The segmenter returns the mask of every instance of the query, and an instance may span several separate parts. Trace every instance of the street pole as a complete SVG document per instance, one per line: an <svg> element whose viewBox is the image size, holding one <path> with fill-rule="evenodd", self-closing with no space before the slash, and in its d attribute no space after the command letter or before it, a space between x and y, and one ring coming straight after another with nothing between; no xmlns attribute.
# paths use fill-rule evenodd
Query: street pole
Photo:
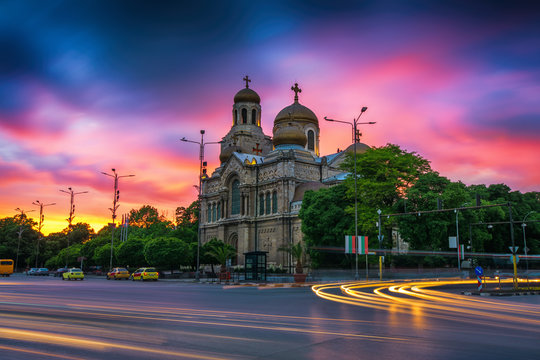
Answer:
<svg viewBox="0 0 540 360"><path fill-rule="evenodd" d="M72 222L74 218L75 209L74 200L74 196L80 194L88 193L88 191L79 192L75 193L70 186L68 188L69 191L63 190L58 190L65 193L66 193L70 195L70 207L69 218L67 219L68 223L68 234L67 238L66 257L66 263L65 268L69 267L68 266L68 258L69 240L70 235L72 231Z"/></svg>
<svg viewBox="0 0 540 360"><path fill-rule="evenodd" d="M38 237L36 251L35 267L38 267L39 246L39 241L41 240L42 236L41 232L43 221L44 221L43 208L47 206L55 205L57 203L44 204L42 203L38 200L37 200L31 204L38 206L39 206L40 210L39 224L38 227Z"/></svg>
<svg viewBox="0 0 540 360"><path fill-rule="evenodd" d="M459 233L459 224L458 219L459 213L458 209L455 209L456 219L456 238L457 246L458 264L458 271L461 271L461 264L460 266L461 258L460 254L461 250L460 248Z"/></svg>
<svg viewBox="0 0 540 360"><path fill-rule="evenodd" d="M202 207L202 183L203 173L204 151L204 146L208 144L220 144L222 141L216 142L209 142L205 143L204 138L205 130L200 130L201 138L200 142L189 140L184 137L179 140L186 142L194 143L199 145L199 153L200 171L199 175L198 196L198 206L199 210L198 223L198 230L197 251L197 255L195 279L196 283L200 281L200 273L199 275L200 262L201 233Z"/></svg>
<svg viewBox="0 0 540 360"><path fill-rule="evenodd" d="M523 220L521 225L522 227L523 234L524 248L524 252L526 264L526 271L528 272L529 269L528 264L527 253L528 255L528 250L526 242L526 226L527 226L525 222L527 218L530 214L535 213L535 211L529 211L531 212L527 213Z"/></svg>
<svg viewBox="0 0 540 360"><path fill-rule="evenodd" d="M353 122L342 121L328 118L324 117L326 121L338 122L348 124L352 126L353 133L354 155L354 186L355 208L355 246L356 250L355 257L355 280L359 280L358 265L358 221L357 198L357 144L359 136L360 135L357 131L357 125L364 124L374 124L377 122L367 122L359 123L358 121L363 113L369 108L365 107L362 107L361 112L357 118L353 119ZM366 281L370 280L369 279L368 268L368 255L366 252L365 256L366 266Z"/></svg>
<svg viewBox="0 0 540 360"><path fill-rule="evenodd" d="M22 223L24 216L25 218L25 213L34 211L36 210L28 210L26 211L19 208L17 208L14 210L20 212L20 218L19 231L17 232L18 236L18 243L16 256L15 267L15 271L17 271L18 267L18 260L20 248L20 243L22 238L22 234L24 231Z"/></svg>
<svg viewBox="0 0 540 360"><path fill-rule="evenodd" d="M517 270L516 251L514 237L513 221L511 204L512 203L508 202L509 215L510 227L510 231L512 247L512 253L514 274L513 277L514 288L517 288Z"/></svg>
<svg viewBox="0 0 540 360"><path fill-rule="evenodd" d="M112 211L112 228L110 258L110 265L109 269L112 270L113 258L114 235L115 229L116 210L118 209L119 205L117 204L119 201L119 197L118 182L119 178L128 177L133 177L136 175L127 175L119 176L116 172L115 168L112 168L113 175L104 172L100 172L107 176L114 178L114 186L113 203L113 207L108 209Z"/></svg>
<svg viewBox="0 0 540 360"><path fill-rule="evenodd" d="M382 226L381 215L382 211L379 209L377 210L378 216L378 227L379 233L378 237L379 243L379 249L382 249ZM380 255L379 256L379 265L380 279L382 282L382 259Z"/></svg>

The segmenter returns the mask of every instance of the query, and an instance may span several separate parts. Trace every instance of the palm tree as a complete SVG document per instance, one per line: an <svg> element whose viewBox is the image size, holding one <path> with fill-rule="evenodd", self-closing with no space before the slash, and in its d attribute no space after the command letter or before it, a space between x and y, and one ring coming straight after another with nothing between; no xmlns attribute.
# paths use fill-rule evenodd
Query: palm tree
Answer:
<svg viewBox="0 0 540 360"><path fill-rule="evenodd" d="M211 250L206 252L206 255L212 257L221 264L222 273L225 269L227 260L232 257L236 255L236 250L231 246L227 244L223 243L223 244L213 246Z"/></svg>
<svg viewBox="0 0 540 360"><path fill-rule="evenodd" d="M303 274L303 270L302 259L304 251L304 247L302 246L301 242L299 242L293 245L289 245L284 247L280 247L278 250L287 252L292 255L292 256L296 261L296 269L295 267L296 274Z"/></svg>

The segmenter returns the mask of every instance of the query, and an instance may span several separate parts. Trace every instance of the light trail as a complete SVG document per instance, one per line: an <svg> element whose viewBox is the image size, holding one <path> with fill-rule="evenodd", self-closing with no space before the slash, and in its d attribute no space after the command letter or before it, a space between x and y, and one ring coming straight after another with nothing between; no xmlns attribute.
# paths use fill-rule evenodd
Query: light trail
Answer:
<svg viewBox="0 0 540 360"><path fill-rule="evenodd" d="M435 287L452 286L475 285L476 280L464 280L424 281L420 280L407 282L373 282L339 283L316 285L312 287L312 291L318 296L324 299L346 304L371 308L379 310L427 316L450 320L470 322L474 321L496 326L508 327L510 323L514 328L523 328L529 331L540 333L540 306L531 304L513 303L499 299L478 298L434 290Z"/></svg>

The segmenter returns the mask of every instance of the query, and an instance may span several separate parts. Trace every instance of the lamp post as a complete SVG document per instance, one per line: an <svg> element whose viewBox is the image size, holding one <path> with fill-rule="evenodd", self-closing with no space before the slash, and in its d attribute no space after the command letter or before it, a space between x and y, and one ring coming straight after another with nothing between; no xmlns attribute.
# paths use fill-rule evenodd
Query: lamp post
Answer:
<svg viewBox="0 0 540 360"><path fill-rule="evenodd" d="M201 199L203 171L204 151L204 146L208 144L220 144L222 141L216 142L204 142L204 138L205 130L200 130L201 137L201 141L199 142L187 139L184 136L180 141L192 143L199 145L199 151L200 171L199 175L198 196L198 206L199 210L198 223L198 234L197 251L196 278L196 282L200 281L199 269L200 265L200 257L201 235L202 203Z"/></svg>
<svg viewBox="0 0 540 360"><path fill-rule="evenodd" d="M527 257L528 249L526 243L526 225L525 221L530 214L535 213L535 211L529 211L531 212L527 213L523 220L521 225L522 227L523 234L524 248L524 252L526 264L526 268L527 272L529 270L528 265L528 261Z"/></svg>
<svg viewBox="0 0 540 360"><path fill-rule="evenodd" d="M113 207L108 209L112 211L112 231L111 240L110 263L110 269L112 270L113 253L114 237L115 228L116 210L118 209L119 205L116 204L119 202L119 197L118 182L119 178L128 177L133 177L136 175L127 175L119 176L116 172L115 168L112 168L113 175L104 172L100 172L107 176L114 178L114 186L113 203Z"/></svg>
<svg viewBox="0 0 540 360"><path fill-rule="evenodd" d="M14 210L20 212L20 219L21 223L19 225L19 231L17 232L18 236L18 243L16 256L15 267L15 271L17 270L18 266L18 259L19 255L21 238L22 238L22 234L24 231L22 223L23 217L24 217L25 213L34 211L36 210L26 210L26 211L19 208L17 208Z"/></svg>
<svg viewBox="0 0 540 360"><path fill-rule="evenodd" d="M72 230L72 221L74 218L75 209L74 200L74 196L80 194L88 193L88 191L79 192L75 193L70 186L69 188L68 186L68 191L60 189L59 191L66 193L70 195L70 210L69 217L67 220L69 225L68 226L68 230L69 232L67 237L66 258L66 264L65 266L67 269L68 265L68 256L69 240L69 236Z"/></svg>
<svg viewBox="0 0 540 360"><path fill-rule="evenodd" d="M355 209L355 248L358 249L358 227L357 198L357 162L356 160L357 144L360 134L358 133L357 126L361 124L374 124L377 122L365 122L359 123L358 121L362 115L369 108L365 107L362 107L361 112L357 118L353 119L353 122L342 121L328 118L324 117L325 121L338 122L348 124L352 126L353 135L354 151L354 177ZM355 280L358 280L359 276L358 271L358 255L356 252L355 257ZM368 280L368 256L366 252L366 280Z"/></svg>
<svg viewBox="0 0 540 360"><path fill-rule="evenodd" d="M41 232L43 221L44 221L43 208L47 206L55 205L57 203L52 203L46 204L42 203L38 200L37 200L31 204L38 206L39 206L40 210L40 214L38 228L38 239L37 243L36 252L35 267L38 267L39 245L39 242L42 236Z"/></svg>

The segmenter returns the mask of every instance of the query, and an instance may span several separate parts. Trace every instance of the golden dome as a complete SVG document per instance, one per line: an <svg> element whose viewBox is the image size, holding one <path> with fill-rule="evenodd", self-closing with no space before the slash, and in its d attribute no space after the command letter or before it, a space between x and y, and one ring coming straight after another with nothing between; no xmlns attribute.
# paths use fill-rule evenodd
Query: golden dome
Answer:
<svg viewBox="0 0 540 360"><path fill-rule="evenodd" d="M232 156L233 152L242 152L242 151L241 147L234 145L230 145L221 150L220 156L219 156L221 164L222 163L224 163Z"/></svg>
<svg viewBox="0 0 540 360"><path fill-rule="evenodd" d="M258 94L256 92L249 88L245 88L241 90L237 92L237 93L234 97L234 103L244 102L248 102L260 104L260 98Z"/></svg>
<svg viewBox="0 0 540 360"><path fill-rule="evenodd" d="M273 145L276 147L280 145L299 145L303 147L307 144L307 138L300 126L295 124L291 122L276 124L273 130Z"/></svg>
<svg viewBox="0 0 540 360"><path fill-rule="evenodd" d="M294 103L280 111L277 115L274 121L274 124L277 124L281 122L291 121L296 121L300 120L312 123L318 126L318 120L315 114L308 108L295 101Z"/></svg>

